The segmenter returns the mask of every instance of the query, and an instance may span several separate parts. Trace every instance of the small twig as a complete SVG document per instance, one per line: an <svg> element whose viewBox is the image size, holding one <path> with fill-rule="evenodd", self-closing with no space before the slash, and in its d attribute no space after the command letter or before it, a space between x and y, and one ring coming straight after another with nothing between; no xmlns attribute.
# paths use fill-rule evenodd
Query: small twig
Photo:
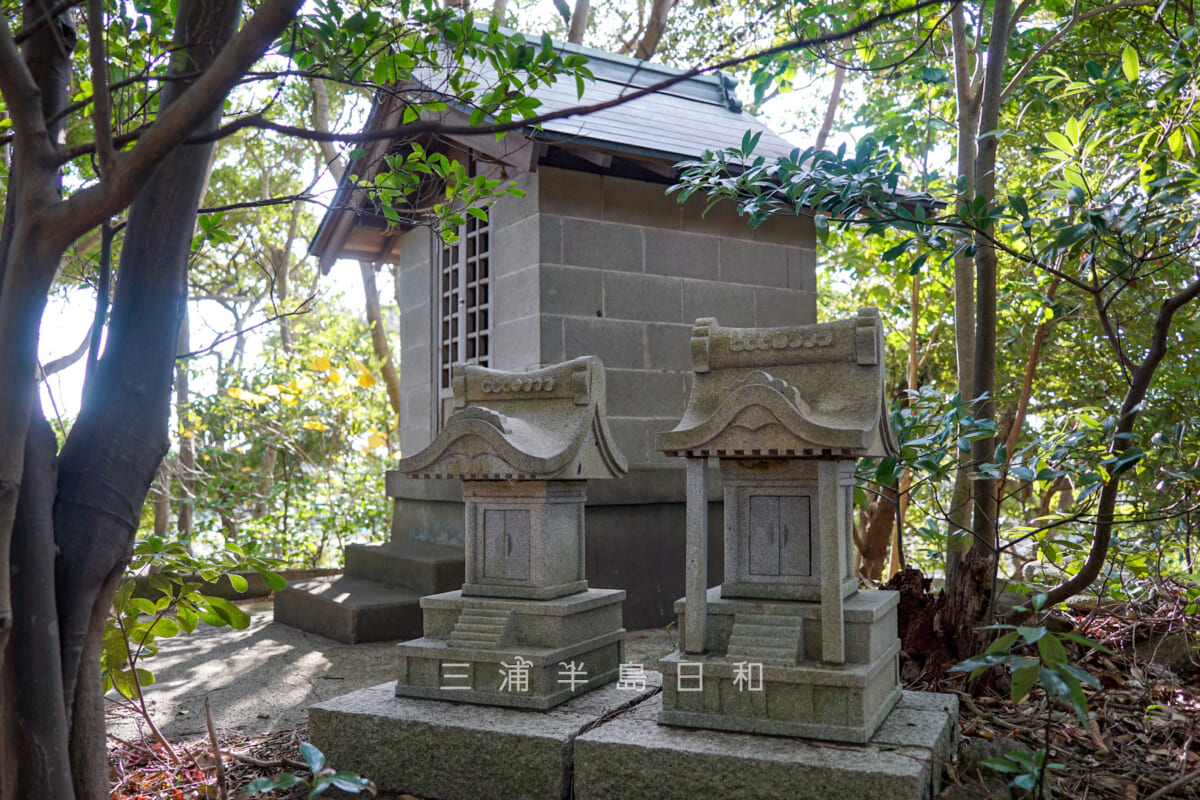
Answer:
<svg viewBox="0 0 1200 800"><path fill-rule="evenodd" d="M287 758L281 758L274 760L259 759L253 756L232 751L226 749L223 754L240 762L262 769L279 769L283 768L298 769L309 771L309 766L304 762Z"/></svg>
<svg viewBox="0 0 1200 800"><path fill-rule="evenodd" d="M206 723L212 746L216 767L216 775L217 787L220 800L228 800L225 778L225 773L216 731L211 714L209 699L206 695L204 703Z"/></svg>
<svg viewBox="0 0 1200 800"><path fill-rule="evenodd" d="M1200 768L1184 775L1178 779L1162 787L1149 796L1144 800L1158 800L1167 796L1173 791L1200 777Z"/></svg>

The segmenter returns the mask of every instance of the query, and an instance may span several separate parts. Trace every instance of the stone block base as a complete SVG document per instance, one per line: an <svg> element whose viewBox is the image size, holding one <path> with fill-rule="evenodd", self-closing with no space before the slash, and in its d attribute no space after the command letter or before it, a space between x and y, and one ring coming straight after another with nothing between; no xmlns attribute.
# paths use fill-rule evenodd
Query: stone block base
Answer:
<svg viewBox="0 0 1200 800"><path fill-rule="evenodd" d="M597 724L609 711L643 701L657 689L657 673L647 673L647 687L639 691L620 690L611 685L582 695L549 712L530 711L398 697L393 682L367 688L309 708L309 737L337 769L354 771L371 779L382 791L449 800L562 800L570 796L574 739L583 731Z"/></svg>
<svg viewBox="0 0 1200 800"><path fill-rule="evenodd" d="M850 745L663 726L656 723L661 707L657 673L646 672L646 689L628 692L613 685L579 696L548 713L396 697L394 683L382 684L315 705L309 711L309 737L335 768L358 772L374 781L383 792L452 800L643 800L694 800L701 797L734 800L927 800L937 793L943 763L951 759L957 746L957 698L952 695L906 692L867 745Z"/></svg>
<svg viewBox="0 0 1200 800"><path fill-rule="evenodd" d="M942 766L953 758L957 745L957 697L945 694L905 692L867 744L849 745L717 731L669 727L656 724L662 701L659 695L574 739L574 799L579 800L691 800L702 797L735 800L927 800L939 792Z"/></svg>
<svg viewBox="0 0 1200 800"><path fill-rule="evenodd" d="M421 627L420 596L410 591L369 580L347 576L335 576L309 580L289 582L287 588L276 593L274 604L274 621L349 644L407 638L419 634Z"/></svg>
<svg viewBox="0 0 1200 800"><path fill-rule="evenodd" d="M592 590L552 600L504 599L465 596L460 590L422 598L425 637L397 645L398 671L396 694L402 696L532 709L548 709L617 679L623 655L624 631L621 625L622 590Z"/></svg>
<svg viewBox="0 0 1200 800"><path fill-rule="evenodd" d="M345 547L345 574L402 588L422 596L451 590L461 586L465 573L465 555L463 547L440 543L414 540L401 540L377 544L350 544Z"/></svg>
<svg viewBox="0 0 1200 800"><path fill-rule="evenodd" d="M761 673L747 672L749 662L716 656L696 656L673 653L658 661L664 679L663 709L658 722L670 725L863 743L867 742L900 698L898 671L898 641L883 658L870 665L848 665L838 668L815 665L787 666L760 665Z"/></svg>

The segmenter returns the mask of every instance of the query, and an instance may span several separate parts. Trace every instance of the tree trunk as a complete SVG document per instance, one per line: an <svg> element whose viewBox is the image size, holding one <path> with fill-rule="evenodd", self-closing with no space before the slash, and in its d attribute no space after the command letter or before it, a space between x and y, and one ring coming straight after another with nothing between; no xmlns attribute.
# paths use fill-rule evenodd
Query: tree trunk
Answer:
<svg viewBox="0 0 1200 800"><path fill-rule="evenodd" d="M581 45L583 40L590 10L590 0L576 0L571 16L568 37L568 42L574 44Z"/></svg>
<svg viewBox="0 0 1200 800"><path fill-rule="evenodd" d="M881 580L896 519L897 499L896 486L876 486L878 493L870 498L861 536L856 543L860 553L859 572L869 580L877 582Z"/></svg>
<svg viewBox="0 0 1200 800"><path fill-rule="evenodd" d="M982 640L976 629L986 621L997 560L998 507L994 480L978 474L972 482L972 515L969 548L960 553L959 562L947 577L947 605L944 620L956 654L960 656L973 652ZM989 225L976 235L975 277L976 290L974 358L971 389L977 400L972 415L978 420L995 421L994 397L998 255L991 241L995 226ZM979 102L979 118L976 130L976 155L974 167L975 194L991 205L995 195L999 118L1012 0L997 0L993 8L984 82ZM995 454L995 436L990 434L973 442L971 453L974 464L990 462Z"/></svg>
<svg viewBox="0 0 1200 800"><path fill-rule="evenodd" d="M55 553L52 515L56 474L55 451L57 442L36 401L26 442L24 478L15 522L11 558L20 568L13 573L13 602L21 611L14 624L14 640L21 643L20 657L11 660L12 684L18 689L12 698L12 712L15 718L17 763L21 764L16 789L18 798L69 797L72 792L67 723L58 638L55 631L56 609L54 578Z"/></svg>
<svg viewBox="0 0 1200 800"><path fill-rule="evenodd" d="M665 32L669 13L675 4L676 0L653 0L650 13L645 32L635 49L634 58L645 60L652 58L656 51L662 36Z"/></svg>
<svg viewBox="0 0 1200 800"><path fill-rule="evenodd" d="M83 704L74 706L73 725L87 735L72 735L72 764L77 774L78 799L107 797L107 771L101 768L104 759L103 708L96 700L97 617L107 612L120 573L128 563L145 496L169 444L168 422L178 334L186 306L188 261L197 208L203 192L212 144L178 148L153 174L131 206L120 261L104 355L98 360L95 380L61 452L58 494L54 509L55 537L60 551L56 579L65 697L73 704L78 683ZM241 13L238 0L184 0L178 10L176 44L187 56L176 60L173 71L188 73L205 70L233 34ZM167 109L191 85L189 80L167 81L160 106ZM196 131L215 130L221 116L218 106Z"/></svg>
<svg viewBox="0 0 1200 800"><path fill-rule="evenodd" d="M815 146L816 150L823 150L828 136L832 129L835 119L845 75L845 65L840 63L835 68L832 87L825 114L821 127L816 138Z"/></svg>
<svg viewBox="0 0 1200 800"><path fill-rule="evenodd" d="M381 363L380 369L385 385L390 404L396 419L394 427L398 429L401 410L401 400L399 376L392 361L391 352L387 337L385 322L382 314L375 277L375 267L370 261L359 261L364 293L367 319L370 330L374 353Z"/></svg>
<svg viewBox="0 0 1200 800"><path fill-rule="evenodd" d="M188 426L190 402L189 370L188 363L185 359L175 362L175 412L180 433L179 442L179 455L176 473L179 485L177 517L177 537L189 542L192 535L195 503L196 472L195 465L194 439L184 434ZM185 301L178 333L177 356L190 352L190 326Z"/></svg>

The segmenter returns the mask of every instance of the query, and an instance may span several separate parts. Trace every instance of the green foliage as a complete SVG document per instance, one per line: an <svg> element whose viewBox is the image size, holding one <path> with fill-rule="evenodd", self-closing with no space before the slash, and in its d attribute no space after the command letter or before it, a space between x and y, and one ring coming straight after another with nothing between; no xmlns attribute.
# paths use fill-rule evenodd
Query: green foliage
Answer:
<svg viewBox="0 0 1200 800"><path fill-rule="evenodd" d="M273 571L276 561L258 556L252 547L244 549L232 544L203 558L195 557L182 542L167 542L154 536L137 540L125 581L116 593L104 630L101 653L103 691L115 689L133 710L141 714L147 713L141 701L143 688L154 683L154 674L142 666L144 660L157 654L160 640L194 632L199 622L218 627L247 628L250 617L240 608L222 597L204 593L204 583L213 583L224 577L238 591L246 591L247 581L235 572L256 571L272 590L283 589L286 580Z"/></svg>
<svg viewBox="0 0 1200 800"><path fill-rule="evenodd" d="M706 196L710 204L732 202L753 228L775 215L809 217L830 261L821 287L831 314L869 303L880 308L896 330L887 343L902 355L910 346L906 329L917 326L920 394L899 386L893 420L903 450L900 457L862 470L864 477L892 483L907 469L914 478L905 536L917 533L921 566L941 569L951 476L960 466L1001 483L1001 547L1018 566L1037 558L1068 575L1088 551L1098 491L1119 478L1122 486L1111 556L1130 572L1183 568L1200 471L1198 376L1187 342L1200 334L1195 311L1177 314L1163 369L1137 411L1140 435L1117 433L1120 397L1154 333L1154 314L1164 299L1195 279L1199 265L1200 177L1194 167L1200 121L1193 103L1200 69L1194 56L1197 31L1181 26L1172 37L1141 38L1128 45L1086 40L1111 58L1072 65L1069 47L1018 84L1000 135L1002 168L996 202L989 203L927 166L943 118L953 118L952 85L929 54L871 81L879 96L860 106L860 120L876 134L859 137L855 148L794 150L786 159L757 157L753 138L681 165L678 197ZM973 257L990 229L1001 258L995 401L1001 411L995 433L1004 439L1029 358L1034 368L1028 411L1014 446L977 465L970 460L970 442L988 433L951 401L956 375L952 267L956 257ZM1030 58L1068 9L1014 35L1014 56ZM914 308L910 289L919 278L922 295ZM893 356L893 376L905 374L899 359Z"/></svg>
<svg viewBox="0 0 1200 800"><path fill-rule="evenodd" d="M1023 626L995 625L985 629L1004 632L981 655L965 660L951 670L969 672L971 680L992 667L1003 667L1011 673L1011 698L1014 705L1024 700L1035 686L1040 687L1047 697L1069 703L1081 725L1087 724L1088 705L1083 686L1100 689L1100 682L1088 672L1069 663L1066 642L1111 654L1109 650L1091 639L1075 633L1060 633L1041 624ZM1049 734L1054 708L1048 704L1046 746L1032 755L1016 752L983 762L994 770L1012 775L1010 786L1034 793L1035 798L1049 797L1050 791L1045 780L1047 770L1063 766L1049 762ZM1029 610L1035 613L1044 613L1046 595L1037 595L1031 599Z"/></svg>
<svg viewBox="0 0 1200 800"><path fill-rule="evenodd" d="M250 543L293 566L318 566L340 557L341 545L356 540L381 538L386 534L389 508L382 480L395 449L395 421L376 377L378 366L370 352L370 336L363 324L338 307L329 304L294 322L294 348L268 347L258 365L213 376L223 389L197 398L179 434L192 440L196 455L197 487L195 527L197 538L206 543Z"/></svg>
<svg viewBox="0 0 1200 800"><path fill-rule="evenodd" d="M277 789L285 789L298 785L308 786L307 798L315 798L332 787L353 794L357 794L366 791L373 795L377 792L372 782L353 772L337 772L327 767L324 754L315 746L308 742L300 743L300 752L313 777L310 783L291 773L283 773L272 778L259 778L246 785L243 790L249 794L268 793Z"/></svg>

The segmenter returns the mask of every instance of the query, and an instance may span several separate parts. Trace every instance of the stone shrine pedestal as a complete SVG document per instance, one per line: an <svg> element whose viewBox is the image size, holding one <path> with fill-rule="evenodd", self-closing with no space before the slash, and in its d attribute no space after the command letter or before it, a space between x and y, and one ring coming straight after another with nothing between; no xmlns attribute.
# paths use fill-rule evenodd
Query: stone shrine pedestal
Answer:
<svg viewBox="0 0 1200 800"><path fill-rule="evenodd" d="M587 479L621 477L627 467L609 436L604 417L604 372L598 358L585 357L534 372L507 373L470 366L455 366L453 383L457 410L428 449L399 463L399 469L415 477L454 477L463 480L466 545L465 578L461 589L422 597L423 637L399 644L396 695L544 710L617 679L623 654L622 590L588 589L585 568L584 511Z"/></svg>

